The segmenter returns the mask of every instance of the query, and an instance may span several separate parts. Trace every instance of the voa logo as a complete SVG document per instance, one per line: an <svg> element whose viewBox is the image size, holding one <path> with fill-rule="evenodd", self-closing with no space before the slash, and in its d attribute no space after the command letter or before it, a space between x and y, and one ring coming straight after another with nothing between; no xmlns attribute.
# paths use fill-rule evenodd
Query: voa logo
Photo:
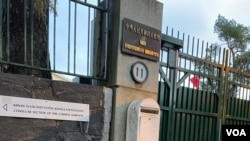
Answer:
<svg viewBox="0 0 250 141"><path fill-rule="evenodd" d="M226 129L226 132L228 136L246 136L246 133L244 129Z"/></svg>

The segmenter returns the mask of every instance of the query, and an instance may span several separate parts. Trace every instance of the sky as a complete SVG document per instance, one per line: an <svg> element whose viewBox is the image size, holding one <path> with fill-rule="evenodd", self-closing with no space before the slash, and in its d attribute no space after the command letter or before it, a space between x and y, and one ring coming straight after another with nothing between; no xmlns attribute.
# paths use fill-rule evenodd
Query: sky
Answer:
<svg viewBox="0 0 250 141"><path fill-rule="evenodd" d="M170 28L174 28L175 31L179 30L182 33L189 34L187 35L193 36L210 43L220 42L218 38L217 34L214 33L214 24L219 14L230 20L233 19L238 23L242 24L245 26L250 26L250 20L249 16L250 10L249 5L250 7L250 0L208 0L210 1L204 0L157 0L164 4L163 19L163 31L164 33L167 25Z"/></svg>

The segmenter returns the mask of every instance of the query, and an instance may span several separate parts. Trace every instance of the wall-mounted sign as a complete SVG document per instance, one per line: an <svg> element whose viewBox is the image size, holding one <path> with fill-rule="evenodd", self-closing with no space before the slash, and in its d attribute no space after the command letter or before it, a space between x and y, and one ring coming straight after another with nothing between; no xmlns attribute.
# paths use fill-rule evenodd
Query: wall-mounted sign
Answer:
<svg viewBox="0 0 250 141"><path fill-rule="evenodd" d="M144 58L156 61L159 61L159 54L161 46L161 31L156 29L137 22L133 21L129 19L125 18L123 21L123 26L122 45L122 52L130 54Z"/></svg>
<svg viewBox="0 0 250 141"><path fill-rule="evenodd" d="M25 98L6 96L0 96L0 116L17 117L31 118L50 119L61 120L82 121L89 121L89 106L88 104L84 104L67 102L63 102L47 100L41 100L37 99Z"/></svg>
<svg viewBox="0 0 250 141"><path fill-rule="evenodd" d="M147 66L143 63L138 61L139 62L136 62L132 65L131 70L131 75L134 81L138 83L142 83L146 81L148 77L148 70Z"/></svg>

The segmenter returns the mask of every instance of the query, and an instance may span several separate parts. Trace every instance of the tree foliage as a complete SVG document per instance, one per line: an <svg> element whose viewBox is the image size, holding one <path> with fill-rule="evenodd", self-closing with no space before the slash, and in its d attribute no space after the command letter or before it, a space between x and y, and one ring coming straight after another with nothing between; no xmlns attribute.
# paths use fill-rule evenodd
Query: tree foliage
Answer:
<svg viewBox="0 0 250 141"><path fill-rule="evenodd" d="M223 16L219 15L217 20L215 22L214 28L214 32L218 34L218 37L221 41L226 43L227 44L227 48L230 50L234 57L238 53L245 52L247 48L247 45L250 41L250 28L241 24L237 23L234 19L230 20L227 19Z"/></svg>
<svg viewBox="0 0 250 141"><path fill-rule="evenodd" d="M245 72L250 72L250 53L247 49L247 45L249 44L250 40L250 28L241 24L237 23L234 19L230 20L226 19L224 16L218 15L218 17L214 25L214 32L219 35L218 36L219 40L223 42L223 45L227 45L226 49L229 49L232 56L230 63L233 68L238 69ZM200 62L195 62L195 70L208 75L212 77L204 78L203 83L201 83L201 89L216 92L218 91L218 82L214 79L213 78L217 77L221 74L220 73L217 68L211 65L199 63ZM217 62L215 58L221 55L221 46L217 43L215 43L211 45L204 51L206 51L206 55L203 59L207 61L218 63L223 63L221 62ZM233 80L234 81L240 81L240 79L236 79L234 75L231 75L229 79ZM230 88L228 89L235 89L236 86L230 84Z"/></svg>
<svg viewBox="0 0 250 141"><path fill-rule="evenodd" d="M214 32L218 34L218 38L227 45L227 47L232 55L232 61L229 63L231 63L233 68L240 69L241 71L248 72L249 70L250 69L246 66L249 66L250 60L250 53L247 49L247 46L250 42L250 28L247 26L245 26L242 24L237 23L234 19L230 20L227 19L223 16L219 15L217 20L215 22L214 28Z"/></svg>
<svg viewBox="0 0 250 141"><path fill-rule="evenodd" d="M49 3L45 3L44 1L40 0L35 0L34 3L34 9L37 13L42 14L47 14L45 13L44 13L44 9L47 8L56 15L57 15L56 4L57 3L55 3L51 0L49 0Z"/></svg>

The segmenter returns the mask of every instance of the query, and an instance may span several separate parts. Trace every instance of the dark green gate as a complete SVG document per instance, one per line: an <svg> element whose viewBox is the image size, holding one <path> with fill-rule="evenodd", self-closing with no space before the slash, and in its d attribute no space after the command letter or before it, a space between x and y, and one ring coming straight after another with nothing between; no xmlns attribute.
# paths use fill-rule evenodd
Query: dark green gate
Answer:
<svg viewBox="0 0 250 141"><path fill-rule="evenodd" d="M233 59L228 50L221 48L214 48L209 44L189 36L185 40L185 34L180 38L179 31L176 38L173 37L173 29L171 36L163 34L162 37L162 45L160 65L158 102L159 102L161 108L160 141L219 141L221 137L221 124L250 124L250 89L249 85L250 81L250 74L242 71L232 66Z"/></svg>

